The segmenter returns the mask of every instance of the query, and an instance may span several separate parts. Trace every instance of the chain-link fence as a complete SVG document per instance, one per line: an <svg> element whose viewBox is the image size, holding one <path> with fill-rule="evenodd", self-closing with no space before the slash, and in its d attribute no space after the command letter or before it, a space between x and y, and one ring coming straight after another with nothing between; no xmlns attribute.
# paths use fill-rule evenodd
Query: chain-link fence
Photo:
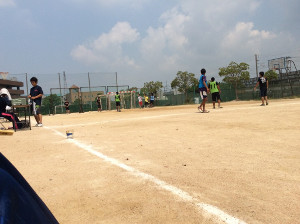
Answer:
<svg viewBox="0 0 300 224"><path fill-rule="evenodd" d="M43 100L42 110L43 114L66 113L63 104L66 99L70 102L70 112L80 112L97 111L98 108L96 100L97 96L100 96L102 110L115 110L115 106L114 95L117 90L127 92L130 86L101 86L97 86L70 88L65 89L63 88L53 88L51 94L47 100ZM268 97L271 99L275 99L293 97L300 97L300 76L295 76L292 78L288 78L280 80L269 81ZM155 99L154 106L170 106L190 104L199 104L201 101L199 92L196 89L185 94L181 94L176 91L161 92L156 94ZM260 92L258 87L256 91L253 89L257 80L253 79L250 83L246 83L244 87L239 87L236 92L234 87L225 83L220 83L221 93L221 101L224 102L235 100L260 100ZM125 94L121 95L121 109L128 109L137 108L139 104L138 101L138 92L135 94ZM208 103L211 103L211 93L208 96ZM144 94L142 94L144 106L145 104Z"/></svg>

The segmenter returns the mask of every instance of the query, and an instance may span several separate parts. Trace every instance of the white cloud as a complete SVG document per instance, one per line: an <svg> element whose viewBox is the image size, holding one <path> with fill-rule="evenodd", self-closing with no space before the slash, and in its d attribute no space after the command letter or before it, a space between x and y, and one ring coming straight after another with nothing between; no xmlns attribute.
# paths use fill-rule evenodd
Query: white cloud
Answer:
<svg viewBox="0 0 300 224"><path fill-rule="evenodd" d="M106 64L110 64L113 66L117 64L122 65L135 66L135 61L128 56L123 54L123 44L132 44L138 40L140 35L137 30L132 28L128 22L119 22L111 29L109 33L105 33L99 36L97 39L85 44L81 44L74 48L71 53L71 56L75 59L79 61L84 62L87 64L101 63Z"/></svg>
<svg viewBox="0 0 300 224"><path fill-rule="evenodd" d="M234 30L229 32L225 37L221 45L222 49L226 51L230 51L235 53L239 52L244 53L248 52L253 54L257 53L261 49L263 44L265 44L267 40L270 40L276 38L276 35L273 33L268 31L262 30L261 31L254 29L254 24L251 22L246 23L242 22L238 22L234 29Z"/></svg>
<svg viewBox="0 0 300 224"><path fill-rule="evenodd" d="M189 16L182 13L176 8L174 8L161 15L160 19L163 25L157 28L149 27L147 31L147 35L143 39L141 45L141 52L145 61L149 61L153 63L158 63L158 66L166 70L171 67L178 66L179 61L180 57L178 56L185 48L189 41L187 36L185 34L185 24L190 20Z"/></svg>
<svg viewBox="0 0 300 224"><path fill-rule="evenodd" d="M13 1L15 0L0 0L0 7L5 7L14 6L17 4Z"/></svg>
<svg viewBox="0 0 300 224"><path fill-rule="evenodd" d="M75 3L86 4L96 4L101 6L110 8L113 7L128 7L138 9L142 8L144 4L150 2L150 0L67 0L65 1L70 1Z"/></svg>
<svg viewBox="0 0 300 224"><path fill-rule="evenodd" d="M96 64L100 67L107 64L114 66L114 69L138 77L142 74L146 77L152 77L145 81L158 80L167 80L171 81L178 70L185 70L196 73L203 67L207 68L210 74L217 75L218 68L226 65L232 60L249 63L253 68L254 58L254 54L265 54L265 52L274 53L274 45L278 53L284 46L291 50L297 41L291 34L285 33L275 33L272 28L274 24L266 29L261 28L266 26L259 23L253 17L256 13L258 8L262 7L261 1L257 0L231 1L233 0L205 0L201 1L197 0L189 0L187 1L181 1L174 7L166 11L159 17L157 21L159 25L146 27L142 30L138 31L132 28L129 23L119 23L112 28L110 32L102 34L95 40L86 44L81 44L72 51L72 57L79 61L91 64ZM112 4L116 4L120 1L116 0ZM139 34L146 32L143 36ZM134 53L131 48L135 48Z"/></svg>

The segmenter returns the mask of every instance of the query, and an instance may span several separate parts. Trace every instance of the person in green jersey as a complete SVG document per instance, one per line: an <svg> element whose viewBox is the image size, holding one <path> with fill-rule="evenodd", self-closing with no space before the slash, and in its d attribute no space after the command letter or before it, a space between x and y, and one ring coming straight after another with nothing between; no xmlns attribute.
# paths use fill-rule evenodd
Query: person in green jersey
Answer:
<svg viewBox="0 0 300 224"><path fill-rule="evenodd" d="M209 88L212 95L213 107L214 110L215 108L215 104L217 100L218 103L218 108L223 108L220 105L220 94L221 92L220 87L218 82L216 82L214 76L213 78L212 76L211 81L209 84Z"/></svg>
<svg viewBox="0 0 300 224"><path fill-rule="evenodd" d="M121 112L120 107L120 102L121 100L119 92L116 92L115 98L116 104L116 106L117 112Z"/></svg>

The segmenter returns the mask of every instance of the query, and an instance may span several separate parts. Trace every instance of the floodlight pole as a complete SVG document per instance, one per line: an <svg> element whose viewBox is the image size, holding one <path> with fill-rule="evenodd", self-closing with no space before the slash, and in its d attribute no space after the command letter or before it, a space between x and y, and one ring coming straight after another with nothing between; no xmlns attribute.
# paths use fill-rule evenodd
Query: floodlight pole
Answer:
<svg viewBox="0 0 300 224"><path fill-rule="evenodd" d="M116 76L116 80L117 92L118 90L118 81L117 72L115 72Z"/></svg>
<svg viewBox="0 0 300 224"><path fill-rule="evenodd" d="M26 85L27 97L25 98L28 98L28 94L29 96L28 91L28 80L27 73L25 73L26 79ZM27 103L25 104L28 104L28 100Z"/></svg>
<svg viewBox="0 0 300 224"><path fill-rule="evenodd" d="M90 101L91 111L92 109L92 105L91 92L90 80L90 76L88 71L88 76L89 90L89 95Z"/></svg>
<svg viewBox="0 0 300 224"><path fill-rule="evenodd" d="M60 94L61 104L61 112L63 112L62 105L63 105L62 98L61 86L60 73L58 73L59 81Z"/></svg>
<svg viewBox="0 0 300 224"><path fill-rule="evenodd" d="M256 73L258 79L258 56L259 55L255 54L255 59L256 69Z"/></svg>

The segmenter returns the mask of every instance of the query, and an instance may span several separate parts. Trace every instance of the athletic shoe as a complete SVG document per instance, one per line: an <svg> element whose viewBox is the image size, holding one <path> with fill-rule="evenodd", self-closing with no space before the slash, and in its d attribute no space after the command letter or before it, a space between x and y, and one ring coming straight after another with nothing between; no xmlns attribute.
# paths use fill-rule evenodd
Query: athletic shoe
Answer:
<svg viewBox="0 0 300 224"><path fill-rule="evenodd" d="M198 110L201 112L203 112L200 106L198 106Z"/></svg>
<svg viewBox="0 0 300 224"><path fill-rule="evenodd" d="M37 125L39 126L37 127L43 127L43 124L41 123Z"/></svg>
<svg viewBox="0 0 300 224"><path fill-rule="evenodd" d="M265 104L261 104L260 106L265 106Z"/></svg>
<svg viewBox="0 0 300 224"><path fill-rule="evenodd" d="M39 125L38 122L35 126L36 127L40 126Z"/></svg>
<svg viewBox="0 0 300 224"><path fill-rule="evenodd" d="M266 102L266 105L268 105L268 102Z"/></svg>

